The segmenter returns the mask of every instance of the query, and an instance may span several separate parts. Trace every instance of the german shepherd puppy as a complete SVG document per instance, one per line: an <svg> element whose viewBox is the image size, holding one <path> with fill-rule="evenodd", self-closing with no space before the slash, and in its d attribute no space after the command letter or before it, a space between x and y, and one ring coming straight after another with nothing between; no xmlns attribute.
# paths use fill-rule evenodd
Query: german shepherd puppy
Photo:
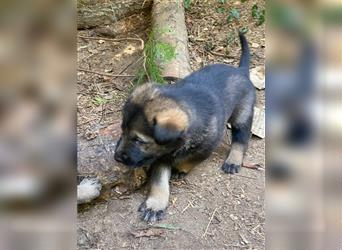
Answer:
<svg viewBox="0 0 342 250"><path fill-rule="evenodd" d="M227 122L231 122L232 132L232 143L229 155L221 167L225 173L233 174L239 172L251 133L251 129L255 99L255 90L249 78L249 50L246 38L240 32L239 36L242 49L240 63L238 68L222 64L209 65L179 81L175 84L166 86L148 83L136 88L126 102L123 111L122 134L117 144L115 159L132 168L148 166L151 174L150 179L150 191L146 200L140 205L139 210L142 219L149 222L160 220L164 217L169 198L169 181L172 169L182 173L187 173L196 165L210 156L210 155L220 142Z"/></svg>

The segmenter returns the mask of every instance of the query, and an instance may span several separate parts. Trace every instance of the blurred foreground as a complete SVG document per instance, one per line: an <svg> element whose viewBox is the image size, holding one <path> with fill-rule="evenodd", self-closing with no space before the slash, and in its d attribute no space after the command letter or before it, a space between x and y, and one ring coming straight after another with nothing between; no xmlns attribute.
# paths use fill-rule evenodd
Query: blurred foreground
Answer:
<svg viewBox="0 0 342 250"><path fill-rule="evenodd" d="M267 61L266 88L266 117L267 153L266 176L267 188L266 192L267 238L268 249L342 249L342 217L341 210L342 170L341 166L342 132L342 111L341 107L342 83L342 5L336 5L332 2L326 1L311 3L297 2L271 1L268 6Z"/></svg>
<svg viewBox="0 0 342 250"><path fill-rule="evenodd" d="M28 250L51 249L72 249L75 245L76 202L74 193L76 189L75 144L75 134L74 123L76 110L75 105L75 31L74 8L72 2L64 3L57 1L31 2L8 1L3 3L0 12L0 73L1 77L0 94L0 243L0 249L23 249Z"/></svg>

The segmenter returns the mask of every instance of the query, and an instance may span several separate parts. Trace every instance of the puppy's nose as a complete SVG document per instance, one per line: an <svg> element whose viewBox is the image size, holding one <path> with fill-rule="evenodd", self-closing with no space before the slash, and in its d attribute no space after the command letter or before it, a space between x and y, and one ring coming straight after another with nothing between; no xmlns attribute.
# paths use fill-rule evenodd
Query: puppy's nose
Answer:
<svg viewBox="0 0 342 250"><path fill-rule="evenodd" d="M126 153L122 153L122 155L121 156L124 161L128 159L128 155Z"/></svg>
<svg viewBox="0 0 342 250"><path fill-rule="evenodd" d="M124 153L116 153L114 157L116 161L120 162L121 163L122 163L128 159L128 158L127 154L123 152Z"/></svg>

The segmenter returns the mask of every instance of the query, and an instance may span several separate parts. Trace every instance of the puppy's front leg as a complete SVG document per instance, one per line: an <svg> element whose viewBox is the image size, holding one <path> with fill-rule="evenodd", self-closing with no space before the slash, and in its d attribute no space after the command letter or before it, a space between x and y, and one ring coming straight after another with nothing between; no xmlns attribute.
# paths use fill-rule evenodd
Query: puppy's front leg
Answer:
<svg viewBox="0 0 342 250"><path fill-rule="evenodd" d="M152 173L150 181L150 191L146 201L141 204L138 211L141 213L141 218L148 222L154 222L162 219L165 215L165 211L168 204L169 198L169 183L171 172L171 167L164 165L154 165L152 168Z"/></svg>

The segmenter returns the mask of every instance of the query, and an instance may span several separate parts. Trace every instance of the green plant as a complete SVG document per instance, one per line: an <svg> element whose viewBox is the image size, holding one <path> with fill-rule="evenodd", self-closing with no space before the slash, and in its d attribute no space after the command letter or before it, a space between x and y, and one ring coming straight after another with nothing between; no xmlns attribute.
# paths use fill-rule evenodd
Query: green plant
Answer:
<svg viewBox="0 0 342 250"><path fill-rule="evenodd" d="M157 60L165 61L169 61L175 57L175 48L169 44L167 43L160 42L156 42L155 47L155 56Z"/></svg>
<svg viewBox="0 0 342 250"><path fill-rule="evenodd" d="M256 22L256 23L258 26L262 25L265 21L265 9L261 9L257 4L254 4L252 8L252 16Z"/></svg>
<svg viewBox="0 0 342 250"><path fill-rule="evenodd" d="M185 9L189 9L191 5L191 0L184 0L184 7Z"/></svg>
<svg viewBox="0 0 342 250"><path fill-rule="evenodd" d="M232 22L234 19L239 20L240 18L240 13L238 9L234 8L232 9L231 9L228 16L227 17L227 22Z"/></svg>
<svg viewBox="0 0 342 250"><path fill-rule="evenodd" d="M110 101L100 96L95 96L93 100L91 101L97 106L99 106L105 104L109 102Z"/></svg>
<svg viewBox="0 0 342 250"><path fill-rule="evenodd" d="M214 43L211 41L207 41L204 46L204 49L209 52L213 50L215 47Z"/></svg>
<svg viewBox="0 0 342 250"><path fill-rule="evenodd" d="M165 30L152 30L150 33L147 41L144 48L144 61L143 66L137 73L134 80L134 84L142 84L146 79L146 78L150 81L154 81L161 84L166 82L165 81L162 76L161 72L162 68L161 64L171 60L176 56L176 52L174 47L167 43L158 41L156 37L157 32L158 34L166 32Z"/></svg>
<svg viewBox="0 0 342 250"><path fill-rule="evenodd" d="M221 7L217 8L216 12L217 10L217 13L224 13L225 12L225 8L224 7Z"/></svg>
<svg viewBox="0 0 342 250"><path fill-rule="evenodd" d="M250 29L246 26L242 27L242 29L241 27L240 32L244 34L248 32L249 30Z"/></svg>
<svg viewBox="0 0 342 250"><path fill-rule="evenodd" d="M222 4L226 3L226 0L220 0L218 1Z"/></svg>

